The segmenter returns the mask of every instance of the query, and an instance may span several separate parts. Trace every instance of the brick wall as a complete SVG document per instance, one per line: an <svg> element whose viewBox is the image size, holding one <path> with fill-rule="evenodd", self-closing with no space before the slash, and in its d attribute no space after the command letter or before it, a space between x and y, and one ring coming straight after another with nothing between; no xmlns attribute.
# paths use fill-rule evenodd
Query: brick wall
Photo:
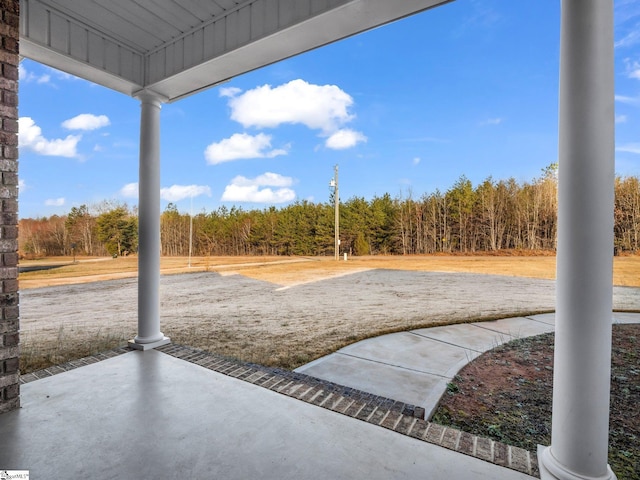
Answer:
<svg viewBox="0 0 640 480"><path fill-rule="evenodd" d="M17 252L18 194L18 78L19 0L0 0L0 285L0 414L19 407L19 306L17 271L18 257Z"/></svg>

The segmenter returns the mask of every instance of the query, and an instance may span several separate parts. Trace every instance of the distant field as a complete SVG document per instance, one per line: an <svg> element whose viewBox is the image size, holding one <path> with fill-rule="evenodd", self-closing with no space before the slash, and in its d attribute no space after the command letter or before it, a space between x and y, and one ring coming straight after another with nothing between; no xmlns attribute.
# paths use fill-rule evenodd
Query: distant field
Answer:
<svg viewBox="0 0 640 480"><path fill-rule="evenodd" d="M223 274L237 273L252 278L286 286L290 286L340 275L351 272L369 269L387 269L411 271L460 272L494 274L543 279L555 279L555 256L462 256L426 255L422 256L377 256L353 257L347 260L336 261L331 257L292 257L270 256L220 257L193 257L189 268L187 257L162 257L160 270L165 274L206 271L214 271ZM132 256L120 258L78 258L74 265L71 257L57 257L38 260L22 261L19 266L26 267L60 265L59 267L20 273L20 289L36 288L46 286L74 284L137 276L137 258ZM615 257L613 279L615 285L640 287L640 256Z"/></svg>

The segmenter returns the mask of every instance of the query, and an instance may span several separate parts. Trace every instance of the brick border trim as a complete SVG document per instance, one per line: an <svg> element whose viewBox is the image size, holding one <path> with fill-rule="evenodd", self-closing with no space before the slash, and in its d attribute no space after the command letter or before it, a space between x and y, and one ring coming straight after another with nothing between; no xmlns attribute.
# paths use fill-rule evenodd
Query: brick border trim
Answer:
<svg viewBox="0 0 640 480"><path fill-rule="evenodd" d="M174 344L170 344L156 348L156 350L179 359L254 385L363 421L433 444L501 466L539 478L538 462L536 453L452 428L439 425L424 420L424 408L383 397L306 375L301 373L244 362L190 347ZM20 383L24 384L130 352L131 348L125 346L21 376Z"/></svg>
<svg viewBox="0 0 640 480"><path fill-rule="evenodd" d="M64 363L26 374L20 376L20 384L25 384L71 370L84 366L99 362L132 351L128 346L124 346L90 356Z"/></svg>

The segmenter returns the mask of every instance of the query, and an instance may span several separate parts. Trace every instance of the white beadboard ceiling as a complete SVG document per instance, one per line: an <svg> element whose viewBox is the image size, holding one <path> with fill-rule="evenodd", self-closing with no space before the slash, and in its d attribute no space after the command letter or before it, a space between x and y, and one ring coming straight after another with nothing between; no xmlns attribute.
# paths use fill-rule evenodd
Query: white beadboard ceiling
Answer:
<svg viewBox="0 0 640 480"><path fill-rule="evenodd" d="M23 56L132 96L148 90L167 101L173 101L222 82L241 74L309 50L450 1L446 0L20 0L20 52Z"/></svg>

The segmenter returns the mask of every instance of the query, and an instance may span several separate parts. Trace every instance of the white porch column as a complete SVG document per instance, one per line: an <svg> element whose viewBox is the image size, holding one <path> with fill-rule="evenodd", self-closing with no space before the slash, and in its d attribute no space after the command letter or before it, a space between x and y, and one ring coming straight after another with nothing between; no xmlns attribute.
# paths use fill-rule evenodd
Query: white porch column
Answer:
<svg viewBox="0 0 640 480"><path fill-rule="evenodd" d="M132 347L144 350L166 344L170 341L160 330L160 303L159 294L160 272L160 134L160 115L161 101L155 96L145 93L138 96L141 102L139 177L139 216L138 279L138 335L129 343Z"/></svg>
<svg viewBox="0 0 640 480"><path fill-rule="evenodd" d="M611 353L614 179L614 91L613 0L562 0L562 13L559 119L559 194L554 384L551 447L539 450L542 479L616 479L607 464Z"/></svg>

